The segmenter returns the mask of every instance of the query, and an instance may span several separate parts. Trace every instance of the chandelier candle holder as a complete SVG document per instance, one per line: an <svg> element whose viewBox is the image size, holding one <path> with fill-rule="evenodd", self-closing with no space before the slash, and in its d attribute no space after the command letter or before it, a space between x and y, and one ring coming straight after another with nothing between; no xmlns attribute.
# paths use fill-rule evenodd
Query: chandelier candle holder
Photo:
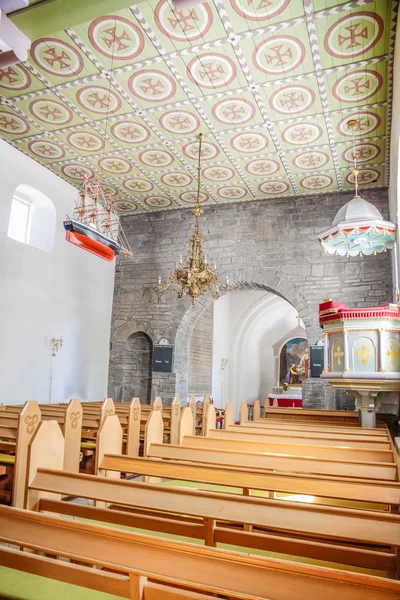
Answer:
<svg viewBox="0 0 400 600"><path fill-rule="evenodd" d="M54 337L51 339L52 347L51 361L50 378L49 402L50 404L52 401L52 396L53 378L54 364L54 360L56 356L63 346L64 341L62 336L61 335L59 339Z"/></svg>
<svg viewBox="0 0 400 600"><path fill-rule="evenodd" d="M208 265L207 258L203 251L203 238L199 231L199 218L204 212L200 207L201 165L201 155L202 135L200 132L199 137L198 164L197 169L198 174L197 181L197 194L195 206L191 212L195 217L195 226L194 231L189 240L189 249L187 254L183 259L181 255L179 262L176 265L175 271L168 278L165 284L162 284L161 277L159 277L158 284L158 292L165 292L172 284L179 285L178 298L185 296L191 297L193 306L198 298L208 292L217 300L222 292L229 291L229 281L226 277L226 283L222 285L215 264L212 268Z"/></svg>

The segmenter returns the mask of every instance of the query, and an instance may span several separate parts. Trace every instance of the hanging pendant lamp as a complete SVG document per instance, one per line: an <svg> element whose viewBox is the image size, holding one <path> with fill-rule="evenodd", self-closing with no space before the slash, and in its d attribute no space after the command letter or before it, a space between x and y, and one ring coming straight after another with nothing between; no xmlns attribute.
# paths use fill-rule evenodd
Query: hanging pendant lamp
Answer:
<svg viewBox="0 0 400 600"><path fill-rule="evenodd" d="M341 208L336 215L330 228L321 233L318 237L325 252L332 255L346 256L351 257L366 255L372 255L392 249L395 244L396 225L390 221L386 221L375 206L361 197L358 192L358 171L353 138L353 153L354 167L352 172L354 177L355 191L354 197ZM355 125L356 121L349 121L348 126L351 130Z"/></svg>

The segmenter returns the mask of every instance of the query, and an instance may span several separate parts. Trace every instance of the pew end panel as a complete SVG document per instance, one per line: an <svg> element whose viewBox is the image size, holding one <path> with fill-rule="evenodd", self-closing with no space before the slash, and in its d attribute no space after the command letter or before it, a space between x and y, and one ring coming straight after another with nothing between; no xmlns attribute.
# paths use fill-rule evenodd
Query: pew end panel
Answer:
<svg viewBox="0 0 400 600"><path fill-rule="evenodd" d="M181 445L184 436L191 435L195 435L193 432L194 427L193 412L191 407L187 407L182 410L179 425L179 432L177 445Z"/></svg>
<svg viewBox="0 0 400 600"><path fill-rule="evenodd" d="M190 396L190 398L188 400L187 405L191 410L193 418L193 435L196 435L196 400L194 396Z"/></svg>
<svg viewBox="0 0 400 600"><path fill-rule="evenodd" d="M203 398L202 409L202 424L201 435L204 436L206 435L207 427L206 421L208 408L211 404L211 401L210 397L206 396Z"/></svg>
<svg viewBox="0 0 400 600"><path fill-rule="evenodd" d="M246 402L242 402L240 406L239 416L239 420L240 424L243 424L248 422L249 421L248 414L248 406Z"/></svg>
<svg viewBox="0 0 400 600"><path fill-rule="evenodd" d="M224 418L223 429L227 429L234 424L234 412L233 405L230 401L226 404Z"/></svg>
<svg viewBox="0 0 400 600"><path fill-rule="evenodd" d="M36 401L27 401L19 415L14 469L14 477L12 493L12 505L19 508L24 508L24 503L25 486L28 461L29 445L33 437L39 426L41 418L41 414L39 406Z"/></svg>
<svg viewBox="0 0 400 600"><path fill-rule="evenodd" d="M78 399L71 399L66 409L64 420L63 433L65 442L64 463L64 471L79 472L80 458L80 448L82 432L83 413L81 403Z"/></svg>
<svg viewBox="0 0 400 600"><path fill-rule="evenodd" d="M29 445L27 470L24 481L24 507L28 510L38 510L39 503L42 498L55 499L59 499L60 495L34 489L30 487L35 478L39 468L48 468L63 471L65 447L64 439L59 424L55 421L42 421L36 431L31 440Z"/></svg>
<svg viewBox="0 0 400 600"><path fill-rule="evenodd" d="M120 479L120 473L116 472L102 470L101 465L105 454L122 453L122 441L123 437L121 424L117 415L112 415L105 418L100 427L97 435L96 448L97 449L96 456L95 474L98 475L113 479Z"/></svg>
<svg viewBox="0 0 400 600"><path fill-rule="evenodd" d="M141 405L139 397L133 397L129 407L128 428L127 435L126 454L129 456L139 456L140 438L140 429L141 409Z"/></svg>
<svg viewBox="0 0 400 600"><path fill-rule="evenodd" d="M100 424L104 423L103 422L108 416L115 415L115 406L113 400L110 398L106 398L101 405L100 416Z"/></svg>
<svg viewBox="0 0 400 600"><path fill-rule="evenodd" d="M180 398L175 396L171 404L171 415L170 438L170 444L179 444L179 428L181 408Z"/></svg>

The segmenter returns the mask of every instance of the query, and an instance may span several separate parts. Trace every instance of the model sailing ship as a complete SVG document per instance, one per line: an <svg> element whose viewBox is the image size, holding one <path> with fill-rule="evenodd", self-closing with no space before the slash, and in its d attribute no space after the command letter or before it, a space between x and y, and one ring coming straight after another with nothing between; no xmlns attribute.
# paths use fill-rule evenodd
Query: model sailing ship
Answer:
<svg viewBox="0 0 400 600"><path fill-rule="evenodd" d="M64 227L66 231L66 240L71 243L96 255L108 261L112 261L115 255L120 254L130 256L132 253L120 223L120 219L114 209L114 199L97 180L94 184L89 182L85 175L79 203L77 201L72 217L68 216L68 220L64 221Z"/></svg>

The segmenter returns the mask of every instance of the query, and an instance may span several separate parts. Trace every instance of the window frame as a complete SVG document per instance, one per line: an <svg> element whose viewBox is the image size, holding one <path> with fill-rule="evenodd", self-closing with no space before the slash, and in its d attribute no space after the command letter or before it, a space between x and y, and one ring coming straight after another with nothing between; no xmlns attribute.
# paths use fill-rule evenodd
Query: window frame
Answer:
<svg viewBox="0 0 400 600"><path fill-rule="evenodd" d="M23 198L17 193L15 193L12 198L10 214L8 222L7 237L25 245L29 245L30 233L31 228L32 218L33 203ZM26 224L26 230L25 234L24 239L18 239L10 234L10 227L13 217L13 210L16 202L28 206L28 216Z"/></svg>

